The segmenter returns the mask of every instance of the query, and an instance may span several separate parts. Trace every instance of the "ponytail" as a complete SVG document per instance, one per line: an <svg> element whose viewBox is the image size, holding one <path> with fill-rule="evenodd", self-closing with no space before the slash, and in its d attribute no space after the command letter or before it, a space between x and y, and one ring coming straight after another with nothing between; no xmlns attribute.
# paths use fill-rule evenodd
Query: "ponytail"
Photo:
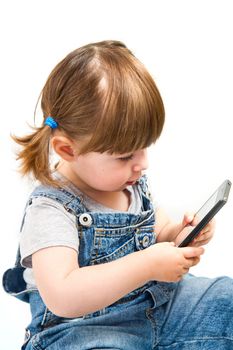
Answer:
<svg viewBox="0 0 233 350"><path fill-rule="evenodd" d="M34 178L38 180L43 184L54 186L58 186L56 182L52 177L52 173L50 165L50 138L52 130L47 124L43 126L38 128L34 128L34 132L28 135L22 137L18 137L14 135L11 136L13 140L21 146L21 150L17 153L17 160L21 160L20 171L24 177L26 175L32 174Z"/></svg>

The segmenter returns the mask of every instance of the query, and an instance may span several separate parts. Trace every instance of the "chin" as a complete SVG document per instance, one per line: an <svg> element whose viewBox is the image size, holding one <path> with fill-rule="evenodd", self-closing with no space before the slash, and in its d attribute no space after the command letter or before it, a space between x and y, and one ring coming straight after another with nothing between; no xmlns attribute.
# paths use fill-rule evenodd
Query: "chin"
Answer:
<svg viewBox="0 0 233 350"><path fill-rule="evenodd" d="M115 184L117 185L111 184L104 186L97 186L93 187L98 191L105 192L118 192L124 190L125 190L128 185L126 182L122 184Z"/></svg>

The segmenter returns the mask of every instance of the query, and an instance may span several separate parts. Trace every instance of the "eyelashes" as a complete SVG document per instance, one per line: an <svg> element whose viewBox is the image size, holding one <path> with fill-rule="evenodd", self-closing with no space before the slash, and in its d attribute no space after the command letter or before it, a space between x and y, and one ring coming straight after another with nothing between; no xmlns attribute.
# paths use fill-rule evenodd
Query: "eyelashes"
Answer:
<svg viewBox="0 0 233 350"><path fill-rule="evenodd" d="M123 157L119 157L118 159L122 161L128 161L133 159L133 154Z"/></svg>

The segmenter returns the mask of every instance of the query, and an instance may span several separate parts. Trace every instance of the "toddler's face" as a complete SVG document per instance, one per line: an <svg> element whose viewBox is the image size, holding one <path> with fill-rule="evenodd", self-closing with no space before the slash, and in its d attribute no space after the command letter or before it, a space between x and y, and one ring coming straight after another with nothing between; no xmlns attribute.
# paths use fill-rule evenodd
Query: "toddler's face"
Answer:
<svg viewBox="0 0 233 350"><path fill-rule="evenodd" d="M131 185L139 179L145 169L146 170L148 165L147 160L147 149L141 149L132 153L124 154L110 154L107 152L102 153L92 152L82 155L77 155L71 165L73 174L75 174L85 185L94 190L103 191L120 191L124 189L129 185Z"/></svg>

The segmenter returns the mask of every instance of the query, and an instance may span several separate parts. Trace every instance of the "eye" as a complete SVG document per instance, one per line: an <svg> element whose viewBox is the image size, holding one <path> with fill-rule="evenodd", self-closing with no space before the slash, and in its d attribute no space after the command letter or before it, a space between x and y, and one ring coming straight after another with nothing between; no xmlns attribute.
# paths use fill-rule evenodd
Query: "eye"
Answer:
<svg viewBox="0 0 233 350"><path fill-rule="evenodd" d="M123 157L119 157L118 159L122 161L128 161L133 159L133 154Z"/></svg>

